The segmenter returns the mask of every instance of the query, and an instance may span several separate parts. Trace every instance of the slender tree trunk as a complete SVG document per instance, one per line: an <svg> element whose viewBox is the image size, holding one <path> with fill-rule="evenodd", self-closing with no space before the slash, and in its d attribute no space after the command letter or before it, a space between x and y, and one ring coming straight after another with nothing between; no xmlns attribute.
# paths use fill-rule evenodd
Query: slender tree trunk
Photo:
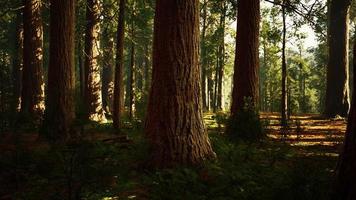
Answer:
<svg viewBox="0 0 356 200"><path fill-rule="evenodd" d="M214 109L214 87L213 74L211 68L210 70L209 68L207 77L208 83L208 96L209 94L208 99L208 109L209 111Z"/></svg>
<svg viewBox="0 0 356 200"><path fill-rule="evenodd" d="M21 112L29 114L33 118L37 119L41 118L45 107L44 102L44 91L43 68L43 31L41 14L42 6L41 0L24 0L24 12L23 16L24 24L24 46L23 63L24 61L23 70L23 87L22 91Z"/></svg>
<svg viewBox="0 0 356 200"><path fill-rule="evenodd" d="M226 9L226 3L227 2L223 1L221 3L220 25L220 37L218 58L218 77L217 98L217 110L222 110L223 89L223 77L224 73L225 57L225 29Z"/></svg>
<svg viewBox="0 0 356 200"><path fill-rule="evenodd" d="M134 114L134 83L135 63L135 46L134 42L132 42L131 47L130 69L130 73L129 88L129 116L130 120L133 120Z"/></svg>
<svg viewBox="0 0 356 200"><path fill-rule="evenodd" d="M287 73L286 54L286 19L285 6L282 6L283 29L282 38L282 84L281 109L281 124L283 127L287 126L288 107L287 88ZM283 1L283 5L285 5L286 1L284 0Z"/></svg>
<svg viewBox="0 0 356 200"><path fill-rule="evenodd" d="M75 0L52 0L50 7L50 22L51 26L50 39L50 62L48 72L48 91L46 104L45 119L43 126L43 131L49 139L57 141L63 141L71 138L71 127L75 116L74 99L75 82L74 75L74 55L75 11Z"/></svg>
<svg viewBox="0 0 356 200"><path fill-rule="evenodd" d="M83 51L84 53L83 47L83 43L81 38L79 38L78 45L78 58L79 76L80 88L80 92L81 100L83 100L84 102L85 96L85 80L84 65L83 58L84 56Z"/></svg>
<svg viewBox="0 0 356 200"><path fill-rule="evenodd" d="M349 12L351 0L331 0L329 9L328 36L329 55L328 59L327 80L326 98L325 109L325 115L329 117L333 117L337 115L343 116L347 116L349 109L350 105L349 94L349 58L348 50L349 42Z"/></svg>
<svg viewBox="0 0 356 200"><path fill-rule="evenodd" d="M114 79L114 75L113 77L114 69L114 38L110 36L108 30L105 30L103 36L103 46L104 44L103 53L103 62L102 83L102 91L103 107L106 113L111 114L113 110L113 105Z"/></svg>
<svg viewBox="0 0 356 200"><path fill-rule="evenodd" d="M346 135L344 143L343 151L340 155L338 164L336 172L336 178L334 188L332 195L332 200L349 200L356 199L356 173L355 169L356 163L356 99L354 94L353 98L350 113L348 119L347 129L345 135ZM354 69L353 75L355 79L356 76L356 58L353 62ZM354 41L354 48L353 52L355 59L356 57L356 41ZM356 86L355 81L353 87L355 92Z"/></svg>
<svg viewBox="0 0 356 200"><path fill-rule="evenodd" d="M238 10L237 32L235 64L234 65L233 88L232 97L231 116L234 118L244 107L246 103L252 103L249 106L255 107L258 102L258 96L259 86L258 88L259 56L258 50L259 44L259 33L260 11L260 0L251 0L249 1L239 1ZM248 98L250 102L245 102Z"/></svg>
<svg viewBox="0 0 356 200"><path fill-rule="evenodd" d="M156 7L153 56L153 77L146 121L145 133L151 146L152 164L157 167L173 167L178 164L189 165L195 165L215 156L210 144L207 133L204 126L202 112L202 104L200 94L200 88L199 41L199 0L185 0L181 1L169 0L156 0Z"/></svg>
<svg viewBox="0 0 356 200"><path fill-rule="evenodd" d="M124 19L125 13L125 0L120 0L119 7L119 15L117 31L117 39L116 60L115 78L114 89L114 102L113 106L114 110L113 117L113 124L116 129L120 128L122 114L124 110L124 98L123 76L124 54L123 56L124 44L124 30L125 24L124 26L125 21Z"/></svg>
<svg viewBox="0 0 356 200"><path fill-rule="evenodd" d="M206 76L207 72L206 67L207 67L206 62L207 57L206 59L207 50L205 45L206 41L207 17L207 0L204 0L203 3L203 21L201 38L201 65L202 73L201 78L202 84L201 82L202 88L202 94L203 106L203 110L208 110L207 101L206 82Z"/></svg>
<svg viewBox="0 0 356 200"><path fill-rule="evenodd" d="M104 112L102 105L100 67L98 62L100 55L99 39L100 25L100 4L99 0L87 0L87 7L86 16L87 20L85 42L85 101L87 118L92 121L101 122L105 122L106 120Z"/></svg>
<svg viewBox="0 0 356 200"><path fill-rule="evenodd" d="M150 88L151 83L150 78L151 80L150 71L150 66L149 55L149 51L147 46L145 46L144 53L145 54L144 57L144 84L145 96L149 96L148 95Z"/></svg>
<svg viewBox="0 0 356 200"><path fill-rule="evenodd" d="M22 90L23 64L23 45L24 40L23 29L23 20L22 11L18 12L16 22L16 32L15 45L13 56L14 54L13 61L13 86L14 86L13 90L13 94L14 100L13 107L15 111L19 112L21 108L21 94Z"/></svg>

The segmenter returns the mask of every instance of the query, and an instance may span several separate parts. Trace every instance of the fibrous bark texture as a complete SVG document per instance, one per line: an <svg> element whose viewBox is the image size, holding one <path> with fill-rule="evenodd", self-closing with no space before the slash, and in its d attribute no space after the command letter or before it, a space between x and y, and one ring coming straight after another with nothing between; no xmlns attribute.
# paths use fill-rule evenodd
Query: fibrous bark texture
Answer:
<svg viewBox="0 0 356 200"><path fill-rule="evenodd" d="M106 119L102 105L101 80L100 67L98 61L99 61L100 53L99 35L100 29L100 4L99 0L87 0L87 9L86 13L87 17L86 33L85 42L85 98L87 118L92 121L101 122L105 122Z"/></svg>
<svg viewBox="0 0 356 200"><path fill-rule="evenodd" d="M75 23L75 0L52 0L50 8L51 17L50 20L51 27L50 28L50 59L48 73L48 91L46 105L45 120L43 126L44 133L52 140L58 141L70 139L70 130L75 116L74 103L74 91L75 87L74 74L74 35L75 31L74 27Z"/></svg>
<svg viewBox="0 0 356 200"><path fill-rule="evenodd" d="M327 84L325 108L325 115L329 117L334 117L337 115L343 116L347 116L350 107L349 92L349 72L348 74L349 66L349 55L348 50L349 42L349 12L350 8L351 0L332 0L329 5L330 5L329 11L328 34L328 39L329 53L327 73Z"/></svg>
<svg viewBox="0 0 356 200"><path fill-rule="evenodd" d="M123 73L124 57L123 53L124 43L124 32L125 22L124 18L125 14L125 0L120 0L119 17L118 21L117 34L116 60L115 77L114 89L113 118L113 124L116 129L119 129L121 125L121 120L122 114L124 110L124 96L123 77Z"/></svg>
<svg viewBox="0 0 356 200"><path fill-rule="evenodd" d="M153 73L152 82L145 128L145 133L150 143L152 160L150 160L153 165L157 167L172 167L178 164L189 165L195 165L200 163L205 160L214 156L203 121L202 112L202 107L200 93L200 72L199 57L198 53L199 49L199 0L184 0L180 1L172 0L156 0L156 12L154 30L153 65Z"/></svg>
<svg viewBox="0 0 356 200"><path fill-rule="evenodd" d="M260 0L250 0L248 1L239 1L238 9L238 13L236 47L236 52L234 68L233 85L231 115L235 115L244 108L246 99L250 99L252 104L257 104L258 100L259 87L258 86L259 60L259 55L258 51L259 45L259 33L260 11Z"/></svg>
<svg viewBox="0 0 356 200"><path fill-rule="evenodd" d="M42 115L45 107L44 100L44 91L43 68L43 29L42 24L41 11L42 5L41 0L24 0L24 11L23 15L24 27L24 43L23 66L23 84L21 106L21 112L31 115L30 116L39 119Z"/></svg>

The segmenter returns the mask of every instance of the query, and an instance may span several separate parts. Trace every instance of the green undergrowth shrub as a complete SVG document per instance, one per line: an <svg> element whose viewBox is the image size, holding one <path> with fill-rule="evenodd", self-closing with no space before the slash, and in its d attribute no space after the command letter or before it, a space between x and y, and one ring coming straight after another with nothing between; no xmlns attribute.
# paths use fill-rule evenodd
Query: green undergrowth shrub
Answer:
<svg viewBox="0 0 356 200"><path fill-rule="evenodd" d="M265 133L264 129L263 124L260 119L258 110L255 107L251 101L252 100L246 99L245 102L246 102L244 108L243 108L236 114L230 117L227 123L227 133L233 141L234 140L239 140L241 139L247 141L253 142L258 141L264 138L265 138Z"/></svg>

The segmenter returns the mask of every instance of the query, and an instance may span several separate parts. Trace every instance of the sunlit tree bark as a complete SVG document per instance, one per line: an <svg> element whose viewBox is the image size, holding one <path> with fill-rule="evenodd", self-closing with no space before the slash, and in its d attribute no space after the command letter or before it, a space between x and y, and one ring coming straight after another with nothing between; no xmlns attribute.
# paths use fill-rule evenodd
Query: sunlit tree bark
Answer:
<svg viewBox="0 0 356 200"><path fill-rule="evenodd" d="M102 105L101 80L99 61L100 51L99 37L100 29L100 4L99 0L87 0L87 20L85 42L85 93L86 113L89 120L94 121L101 122L105 122L106 120L104 112Z"/></svg>
<svg viewBox="0 0 356 200"><path fill-rule="evenodd" d="M23 22L22 11L19 11L17 15L16 24L16 35L14 47L13 57L12 61L13 67L13 73L12 71L13 77L13 91L14 103L13 107L15 111L20 111L21 105L22 80L23 72L23 44L24 40L23 31Z"/></svg>

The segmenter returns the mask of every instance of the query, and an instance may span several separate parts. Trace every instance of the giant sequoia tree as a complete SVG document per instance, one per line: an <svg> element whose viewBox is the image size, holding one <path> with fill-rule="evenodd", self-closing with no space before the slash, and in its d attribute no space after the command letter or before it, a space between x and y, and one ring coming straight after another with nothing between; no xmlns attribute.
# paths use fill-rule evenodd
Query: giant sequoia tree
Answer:
<svg viewBox="0 0 356 200"><path fill-rule="evenodd" d="M180 1L170 0L157 0L154 28L153 67L153 74L146 121L145 133L151 145L151 161L154 166L163 167L175 166L175 164L198 164L214 155L204 126L202 114L202 107L200 93L200 76L199 57L198 53L199 49L199 0L184 0Z"/></svg>
<svg viewBox="0 0 356 200"><path fill-rule="evenodd" d="M85 44L85 79L85 92L84 92L86 107L87 116L89 120L101 122L106 120L103 109L102 104L101 82L99 60L100 53L99 52L100 45L99 44L100 20L100 4L99 0L87 0L87 9L86 13L87 19L86 29Z"/></svg>
<svg viewBox="0 0 356 200"><path fill-rule="evenodd" d="M356 100L355 95L353 97L351 109L349 114L345 140L344 144L343 151L340 156L338 165L336 173L336 179L334 191L332 198L334 200L341 200L356 199L356 173L355 169L356 165ZM354 80L356 80L356 59L354 59L354 76ZM355 41L353 53L356 58L356 41ZM356 91L356 82L354 82L353 91Z"/></svg>
<svg viewBox="0 0 356 200"><path fill-rule="evenodd" d="M238 13L236 46L233 82L232 102L231 111L231 123L228 128L228 132L232 133L236 130L233 127L237 126L238 119L241 112L245 112L246 105L248 105L249 109L256 109L257 107L259 89L258 85L259 79L258 80L259 66L259 55L258 51L259 43L259 34L260 12L260 0L251 0L249 1L239 1L238 8Z"/></svg>
<svg viewBox="0 0 356 200"><path fill-rule="evenodd" d="M74 30L75 20L75 0L51 0L50 13L51 13L50 22L50 59L48 73L48 90L46 102L45 120L43 126L44 134L52 140L65 140L70 138L70 134L71 126L75 116L74 107L74 91L75 87L74 78Z"/></svg>
<svg viewBox="0 0 356 200"><path fill-rule="evenodd" d="M349 56L348 52L349 38L349 12L351 0L331 0L329 4L328 14L329 19L328 26L328 41L329 53L327 73L327 84L325 108L325 114L330 117L333 117L337 115L343 116L347 116L349 109L350 105L349 98L349 79L348 68Z"/></svg>
<svg viewBox="0 0 356 200"><path fill-rule="evenodd" d="M23 69L23 84L21 104L21 111L25 113L29 114L33 117L37 118L43 113L44 109L44 84L42 71L43 65L43 33L41 11L42 5L41 0L24 0L24 11L23 15L24 29L24 38Z"/></svg>

